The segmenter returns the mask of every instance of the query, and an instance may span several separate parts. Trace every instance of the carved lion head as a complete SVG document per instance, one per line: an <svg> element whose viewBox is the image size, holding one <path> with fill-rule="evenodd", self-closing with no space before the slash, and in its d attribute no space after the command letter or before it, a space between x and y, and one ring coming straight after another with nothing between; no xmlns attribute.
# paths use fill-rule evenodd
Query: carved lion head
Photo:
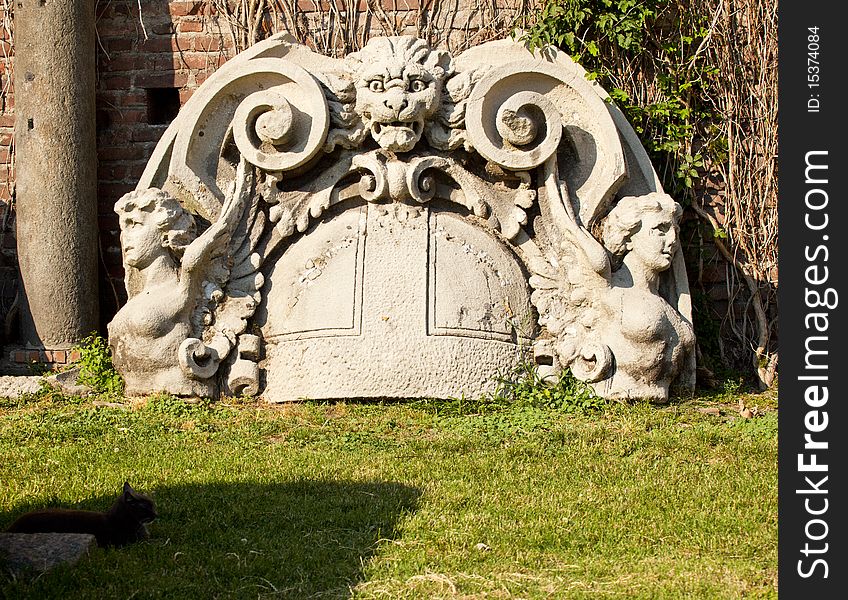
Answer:
<svg viewBox="0 0 848 600"><path fill-rule="evenodd" d="M425 41L411 36L373 38L362 50L347 57L347 63L355 78L356 98L354 109L373 138L382 148L397 152L405 152L411 150L421 138L424 131L425 122L433 118L441 103L445 78L451 74L450 57L446 52L432 50Z"/></svg>

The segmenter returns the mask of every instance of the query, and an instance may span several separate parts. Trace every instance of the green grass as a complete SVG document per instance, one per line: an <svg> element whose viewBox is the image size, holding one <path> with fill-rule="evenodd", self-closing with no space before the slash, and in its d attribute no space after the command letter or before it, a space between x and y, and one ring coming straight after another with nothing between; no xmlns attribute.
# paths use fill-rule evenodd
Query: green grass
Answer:
<svg viewBox="0 0 848 600"><path fill-rule="evenodd" d="M745 404L759 406L755 420L736 418L736 389L721 393L663 407L606 405L573 411L522 403L511 406L492 402L307 403L277 407L245 403L191 404L161 395L136 405L104 406L54 395L0 402L0 529L26 510L51 505L105 509L125 481L154 497L161 517L151 525L151 540L116 550L96 550L80 564L36 576L0 576L0 597L11 598L684 598L777 597L777 399L749 395ZM706 405L723 407L722 416L698 411Z"/></svg>

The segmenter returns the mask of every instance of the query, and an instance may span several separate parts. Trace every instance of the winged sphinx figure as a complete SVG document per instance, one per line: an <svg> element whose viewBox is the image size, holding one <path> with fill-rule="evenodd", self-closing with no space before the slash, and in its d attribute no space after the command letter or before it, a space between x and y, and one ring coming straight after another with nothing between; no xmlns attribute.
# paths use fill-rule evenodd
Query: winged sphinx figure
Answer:
<svg viewBox="0 0 848 600"><path fill-rule="evenodd" d="M167 191L153 188L127 193L114 207L120 218L121 236L129 299L108 326L114 365L125 377L127 393L131 395L157 390L183 395L211 396L217 391L210 379L235 342L236 336L244 332L247 318L252 314L258 299L254 297L256 288L261 287L261 274L256 273L246 237L238 232L239 224L250 211L253 186L253 167L242 161L239 165L236 179L221 208L220 217L200 235L196 236L196 219ZM252 278L251 286L238 285L245 274Z"/></svg>
<svg viewBox="0 0 848 600"><path fill-rule="evenodd" d="M259 394L274 402L302 397L396 396L443 396L483 392L490 376L519 362L532 346L546 376L567 367L605 396L667 398L671 386L691 384L693 336L687 286L677 239L680 207L662 192L646 154L623 117L565 54L533 55L512 39L487 43L455 57L411 36L377 38L342 60L322 56L280 34L234 57L196 91L164 134L135 190L118 201L129 300L109 326L110 344L130 395L161 390L180 395Z"/></svg>
<svg viewBox="0 0 848 600"><path fill-rule="evenodd" d="M673 303L674 292L663 285L662 275L669 270L679 249L679 219L683 209L670 196L658 192L621 198L603 220L601 243L582 226L574 211L565 185L557 179L555 173L548 173L549 188L557 205L563 208L558 220L562 239L559 251L548 260L534 260L530 284L534 287L533 300L542 315L540 320L554 340L547 353L561 365L568 367L577 378L592 384L599 394L607 398L667 400L670 387L691 362L694 339L692 323ZM679 382L683 387L691 385L686 379Z"/></svg>

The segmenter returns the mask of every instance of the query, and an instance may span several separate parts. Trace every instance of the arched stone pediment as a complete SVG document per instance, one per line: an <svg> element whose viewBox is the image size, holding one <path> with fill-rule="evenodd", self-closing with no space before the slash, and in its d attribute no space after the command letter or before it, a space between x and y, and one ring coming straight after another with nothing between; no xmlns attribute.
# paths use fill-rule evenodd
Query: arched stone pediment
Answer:
<svg viewBox="0 0 848 600"><path fill-rule="evenodd" d="M689 384L693 375L691 318L686 281L676 237L678 206L660 192L650 162L624 119L568 57L554 51L541 58L510 39L487 43L454 57L412 37L374 38L360 51L340 61L319 55L283 36L275 36L232 59L198 90L163 136L131 199L119 201L130 301L110 327L110 342L120 352L116 364L140 392L152 391L131 374L151 370L140 363L159 347L170 367L154 384L174 394L195 394L199 389L258 394L272 402L303 398L388 397L442 397L480 394L491 387L492 378L535 356L544 377L567 367L607 397L666 397L672 383ZM156 318L158 327L138 327L149 286L171 290L173 310ZM132 353L140 331L154 331L144 352ZM166 233L183 220L185 234ZM153 243L155 231L165 231L159 248ZM609 232L599 240L588 231Z"/></svg>

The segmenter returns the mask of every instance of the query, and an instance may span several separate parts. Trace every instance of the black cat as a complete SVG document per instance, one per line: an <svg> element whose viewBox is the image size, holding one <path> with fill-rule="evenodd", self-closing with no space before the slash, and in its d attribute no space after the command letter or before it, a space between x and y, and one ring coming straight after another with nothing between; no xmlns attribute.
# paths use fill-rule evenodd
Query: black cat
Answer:
<svg viewBox="0 0 848 600"><path fill-rule="evenodd" d="M158 517L153 500L149 497L133 490L128 482L124 482L122 493L107 512L102 512L56 508L45 509L24 513L5 530L11 533L82 533L94 535L99 547L120 546L148 538L146 524Z"/></svg>

